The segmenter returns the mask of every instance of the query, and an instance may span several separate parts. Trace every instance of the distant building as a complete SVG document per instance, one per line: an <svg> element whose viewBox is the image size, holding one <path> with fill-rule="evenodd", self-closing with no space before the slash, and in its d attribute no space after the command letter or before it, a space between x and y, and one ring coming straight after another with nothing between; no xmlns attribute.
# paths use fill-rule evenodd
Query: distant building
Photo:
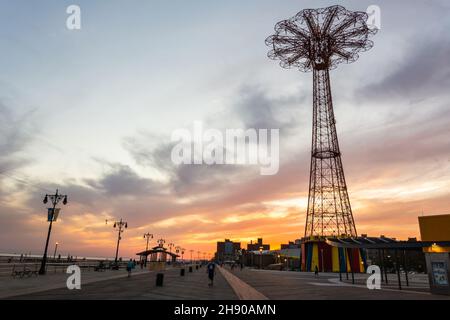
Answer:
<svg viewBox="0 0 450 320"><path fill-rule="evenodd" d="M216 259L222 261L233 261L237 259L239 254L240 249L241 251L241 246L240 242L234 242L230 240L226 238L224 242L217 242L217 246Z"/></svg>
<svg viewBox="0 0 450 320"><path fill-rule="evenodd" d="M253 241L252 241L248 244L247 245L247 251L258 251L262 247L263 250L270 250L270 244L263 244L263 240L262 238L258 238L257 242L253 243Z"/></svg>
<svg viewBox="0 0 450 320"><path fill-rule="evenodd" d="M281 244L280 248L281 250L290 249L300 249L301 247L301 241L302 240L298 239L294 241L295 242L289 241L288 244Z"/></svg>

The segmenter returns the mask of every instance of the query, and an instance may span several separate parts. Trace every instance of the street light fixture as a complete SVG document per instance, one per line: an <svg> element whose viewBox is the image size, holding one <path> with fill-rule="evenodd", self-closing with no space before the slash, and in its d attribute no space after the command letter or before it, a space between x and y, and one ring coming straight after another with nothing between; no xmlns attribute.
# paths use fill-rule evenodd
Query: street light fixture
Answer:
<svg viewBox="0 0 450 320"><path fill-rule="evenodd" d="M147 253L148 249L150 239L153 239L153 234L151 234L147 232L143 236L145 240L146 238L146 251ZM148 256L146 254L145 263L145 267L147 264Z"/></svg>
<svg viewBox="0 0 450 320"><path fill-rule="evenodd" d="M263 246L259 247L260 257L260 269L262 269L262 259L263 247L261 247Z"/></svg>
<svg viewBox="0 0 450 320"><path fill-rule="evenodd" d="M163 247L165 242L166 242L165 239L160 238L160 239L157 240L158 244L158 246L162 248Z"/></svg>
<svg viewBox="0 0 450 320"><path fill-rule="evenodd" d="M121 233L125 232L124 231L124 227L125 229L129 226L127 226L127 222L125 221L121 218L120 221L114 223L113 227L118 229L118 237L116 249L115 260L115 264L117 267L118 258L119 246L121 238Z"/></svg>
<svg viewBox="0 0 450 320"><path fill-rule="evenodd" d="M193 254L194 250L191 249L190 252L190 262L192 265L193 259Z"/></svg>
<svg viewBox="0 0 450 320"><path fill-rule="evenodd" d="M57 241L55 244L54 254L53 259L55 260L56 259L56 255L57 249L59 243Z"/></svg>
<svg viewBox="0 0 450 320"><path fill-rule="evenodd" d="M63 204L66 205L68 201L67 199L67 195L62 195L58 193L58 189L57 189L55 194L53 195L46 194L43 200L43 204L47 204L50 198L51 204L52 202L53 207L48 210L49 211L48 218L50 221L46 243L44 252L43 257L41 262L41 266L39 272L40 275L44 275L46 272L47 253L49 241L51 233L53 221L55 220L55 213L56 205L62 200L63 200Z"/></svg>

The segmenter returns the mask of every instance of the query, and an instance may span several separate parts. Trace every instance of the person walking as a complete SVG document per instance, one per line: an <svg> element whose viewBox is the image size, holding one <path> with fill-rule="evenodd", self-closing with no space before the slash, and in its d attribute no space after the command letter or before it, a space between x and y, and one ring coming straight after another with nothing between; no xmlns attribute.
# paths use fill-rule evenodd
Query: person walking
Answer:
<svg viewBox="0 0 450 320"><path fill-rule="evenodd" d="M318 277L319 273L319 270L317 265L316 264L314 271L315 276Z"/></svg>
<svg viewBox="0 0 450 320"><path fill-rule="evenodd" d="M207 285L209 286L213 286L213 284L215 273L215 264L212 260L207 266L207 271L208 277L210 281L211 282Z"/></svg>
<svg viewBox="0 0 450 320"><path fill-rule="evenodd" d="M127 265L126 269L128 273L128 277L131 277L132 270L134 267L135 266L133 261L131 258L127 264Z"/></svg>

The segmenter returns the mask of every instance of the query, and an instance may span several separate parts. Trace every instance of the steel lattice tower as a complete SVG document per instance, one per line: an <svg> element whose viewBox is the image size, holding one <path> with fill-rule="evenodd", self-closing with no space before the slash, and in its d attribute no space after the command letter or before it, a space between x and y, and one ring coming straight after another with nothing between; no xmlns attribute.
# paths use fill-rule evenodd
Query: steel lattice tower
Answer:
<svg viewBox="0 0 450 320"><path fill-rule="evenodd" d="M307 215L305 230L305 237L345 236L356 237L357 233L355 225L347 189L336 130L336 123L333 108L329 70L334 69L340 62L350 63L358 60L358 53L372 48L373 44L368 37L377 31L368 27L366 23L368 16L365 12L352 12L339 5L326 8L320 9L307 9L300 12L291 19L282 21L276 24L275 29L276 34L267 38L266 45L273 47L268 56L272 59L280 59L282 67L289 68L295 67L304 72L313 71L313 121L312 144L309 191Z"/></svg>

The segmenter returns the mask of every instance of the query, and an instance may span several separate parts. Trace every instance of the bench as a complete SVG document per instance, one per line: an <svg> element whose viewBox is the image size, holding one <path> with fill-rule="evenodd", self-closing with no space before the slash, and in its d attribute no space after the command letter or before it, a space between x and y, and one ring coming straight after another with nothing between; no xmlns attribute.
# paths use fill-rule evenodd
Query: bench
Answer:
<svg viewBox="0 0 450 320"><path fill-rule="evenodd" d="M16 270L16 266L14 264L12 272L12 277L16 278L17 277L23 278L25 276L30 277L34 275L34 276L38 276L38 271L36 266L34 271L28 268L24 265L22 270Z"/></svg>
<svg viewBox="0 0 450 320"><path fill-rule="evenodd" d="M103 272L107 270L107 266L102 262L101 262L96 266L94 267L94 271L97 272Z"/></svg>

